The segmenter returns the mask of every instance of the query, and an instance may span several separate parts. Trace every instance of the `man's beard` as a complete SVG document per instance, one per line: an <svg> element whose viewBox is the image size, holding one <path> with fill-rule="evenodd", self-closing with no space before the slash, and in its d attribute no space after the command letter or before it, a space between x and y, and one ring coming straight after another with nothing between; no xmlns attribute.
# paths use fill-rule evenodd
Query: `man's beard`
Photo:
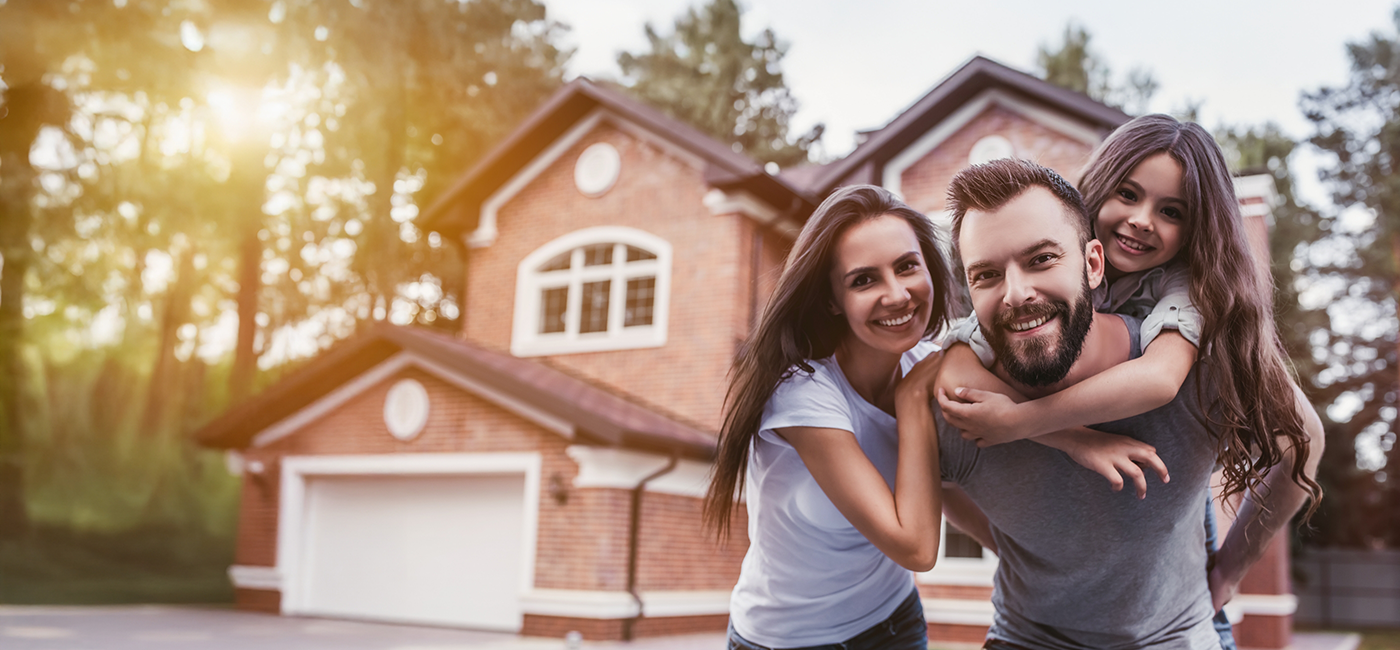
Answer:
<svg viewBox="0 0 1400 650"><path fill-rule="evenodd" d="M1093 320L1093 311L1090 299L1090 290L1086 277L1082 290L1073 307L1063 301L1030 304L1003 311L996 315L990 328L984 328L984 333L997 358L1010 376L1025 385L1039 387L1051 385L1063 379L1080 356L1084 342ZM1057 341L1048 341L1042 336L1013 344L1007 340L1006 328L1012 323L1042 316L1061 319L1061 333Z"/></svg>

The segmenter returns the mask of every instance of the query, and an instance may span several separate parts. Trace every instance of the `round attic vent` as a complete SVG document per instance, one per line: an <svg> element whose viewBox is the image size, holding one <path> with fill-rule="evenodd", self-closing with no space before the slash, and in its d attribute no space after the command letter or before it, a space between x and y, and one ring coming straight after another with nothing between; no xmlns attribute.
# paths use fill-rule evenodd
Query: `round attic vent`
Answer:
<svg viewBox="0 0 1400 650"><path fill-rule="evenodd" d="M585 149L576 162L574 177L576 185L580 192L589 197L597 197L607 192L617 180L620 170L620 154L611 144L599 142L592 145Z"/></svg>
<svg viewBox="0 0 1400 650"><path fill-rule="evenodd" d="M386 396L384 408L384 418L390 433L399 440L408 441L417 436L425 426L429 412L429 396L424 386L418 381L411 379L403 379L393 385Z"/></svg>
<svg viewBox="0 0 1400 650"><path fill-rule="evenodd" d="M1007 138L997 135L989 135L977 141L973 146L969 155L969 164L974 165L1004 158L1012 158L1015 154L1014 147Z"/></svg>

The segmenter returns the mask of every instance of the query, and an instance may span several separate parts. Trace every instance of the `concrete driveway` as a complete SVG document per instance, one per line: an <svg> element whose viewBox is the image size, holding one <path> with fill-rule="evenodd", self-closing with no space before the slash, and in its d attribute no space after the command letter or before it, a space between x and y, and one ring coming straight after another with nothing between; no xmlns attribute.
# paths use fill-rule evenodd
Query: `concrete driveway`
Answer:
<svg viewBox="0 0 1400 650"><path fill-rule="evenodd" d="M285 617L214 608L163 606L100 606L88 607L0 606L0 648L7 650L159 650L164 648L186 650L565 650L564 640L525 637L509 634L454 629L406 626L324 619ZM621 642L583 642L585 650L719 650L725 647L723 633Z"/></svg>

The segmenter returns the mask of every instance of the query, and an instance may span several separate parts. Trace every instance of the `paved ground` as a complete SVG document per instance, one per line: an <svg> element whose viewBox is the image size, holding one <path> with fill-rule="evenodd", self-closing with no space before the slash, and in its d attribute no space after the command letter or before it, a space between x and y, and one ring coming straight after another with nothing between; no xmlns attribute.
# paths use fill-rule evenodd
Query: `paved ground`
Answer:
<svg viewBox="0 0 1400 650"><path fill-rule="evenodd" d="M7 650L515 650L566 650L564 640L521 637L516 635L453 629L376 624L337 620L273 616L224 609L162 606L86 607L0 606L0 648ZM725 646L723 633L643 640L634 642L583 642L583 650L720 650Z"/></svg>
<svg viewBox="0 0 1400 650"><path fill-rule="evenodd" d="M566 650L564 640L522 637L512 634L264 615L226 609L162 606L76 607L0 606L0 648L7 650L511 650ZM622 642L583 642L582 650L721 650L724 646L724 635L719 633ZM1356 650L1360 637L1354 634L1315 632L1295 634L1293 650ZM950 650L964 646L947 646Z"/></svg>

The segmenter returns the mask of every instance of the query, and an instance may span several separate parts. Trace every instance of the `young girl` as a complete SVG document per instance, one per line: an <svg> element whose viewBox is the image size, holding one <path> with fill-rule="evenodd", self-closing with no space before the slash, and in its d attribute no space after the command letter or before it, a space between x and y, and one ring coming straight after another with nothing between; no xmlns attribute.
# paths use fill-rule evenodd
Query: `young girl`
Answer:
<svg viewBox="0 0 1400 650"><path fill-rule="evenodd" d="M939 382L939 401L947 421L984 446L1037 436L1064 429L1132 417L1170 403L1200 355L1213 377L1213 404L1220 419L1208 424L1216 435L1218 457L1223 466L1226 498L1260 485L1262 474L1285 458L1277 436L1284 436L1295 453L1289 471L1293 482L1310 493L1314 509L1321 489L1305 472L1308 443L1299 409L1310 408L1291 380L1272 318L1271 283L1257 273L1247 246L1230 175L1219 147L1202 127L1160 114L1136 118L1115 131L1093 154L1079 185L1106 255L1108 284L1094 290L1096 308L1141 317L1144 354L1065 390L1037 400L1026 401L982 367L994 362L975 321L959 326L958 336L972 347L952 346ZM997 386L997 393L960 387L967 385ZM1208 508L1206 526L1212 538L1214 520Z"/></svg>
<svg viewBox="0 0 1400 650"><path fill-rule="evenodd" d="M707 523L724 534L741 484L747 497L750 545L731 602L730 648L793 648L840 643L847 647L927 649L926 624L910 570L929 570L938 556L941 492L934 473L939 462L925 386L937 370L940 358L914 366L935 347L925 339L943 327L950 312L951 280L930 221L877 186L857 186L840 189L819 207L800 233L757 328L737 357L727 399L714 478L704 504Z"/></svg>

